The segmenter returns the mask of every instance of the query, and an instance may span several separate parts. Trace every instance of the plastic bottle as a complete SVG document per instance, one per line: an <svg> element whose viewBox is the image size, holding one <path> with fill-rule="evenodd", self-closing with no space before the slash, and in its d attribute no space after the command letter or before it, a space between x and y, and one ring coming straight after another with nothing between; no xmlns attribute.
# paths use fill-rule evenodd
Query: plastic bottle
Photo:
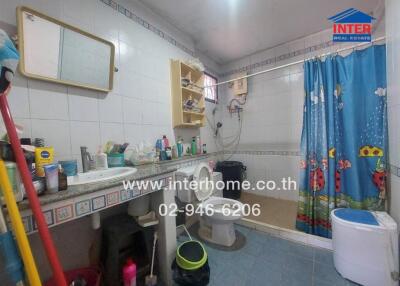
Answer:
<svg viewBox="0 0 400 286"><path fill-rule="evenodd" d="M197 154L201 154L201 148L202 148L200 136L196 136L196 146Z"/></svg>
<svg viewBox="0 0 400 286"><path fill-rule="evenodd" d="M180 138L177 144L177 150L178 156L180 159L183 155L183 143L181 138Z"/></svg>
<svg viewBox="0 0 400 286"><path fill-rule="evenodd" d="M191 147L191 153L192 155L196 155L197 153L197 148L196 137L194 137L192 138Z"/></svg>
<svg viewBox="0 0 400 286"><path fill-rule="evenodd" d="M126 263L123 268L123 276L124 286L136 286L136 274L137 270L136 265L133 261L131 258L127 259Z"/></svg>
<svg viewBox="0 0 400 286"><path fill-rule="evenodd" d="M45 174L46 182L46 188L48 193L53 193L58 192L58 187L59 189L58 182L58 164L51 164L43 166Z"/></svg>
<svg viewBox="0 0 400 286"><path fill-rule="evenodd" d="M170 147L168 137L167 139L166 135L163 135L164 148L166 149L166 148Z"/></svg>
<svg viewBox="0 0 400 286"><path fill-rule="evenodd" d="M95 169L98 170L108 169L107 155L106 154L102 152L102 146L99 146L98 150L95 156Z"/></svg>

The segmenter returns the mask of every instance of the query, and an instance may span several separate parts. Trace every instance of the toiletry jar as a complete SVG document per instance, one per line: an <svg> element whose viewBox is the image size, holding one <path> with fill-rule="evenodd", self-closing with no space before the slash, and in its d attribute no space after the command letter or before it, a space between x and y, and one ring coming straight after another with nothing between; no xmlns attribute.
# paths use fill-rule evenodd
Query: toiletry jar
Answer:
<svg viewBox="0 0 400 286"><path fill-rule="evenodd" d="M125 158L123 153L117 153L113 154L108 154L107 157L108 167L112 168L113 167L124 167L125 165Z"/></svg>
<svg viewBox="0 0 400 286"><path fill-rule="evenodd" d="M64 174L67 176L73 176L77 175L77 160L67 160L65 161L59 161L59 163L64 171Z"/></svg>

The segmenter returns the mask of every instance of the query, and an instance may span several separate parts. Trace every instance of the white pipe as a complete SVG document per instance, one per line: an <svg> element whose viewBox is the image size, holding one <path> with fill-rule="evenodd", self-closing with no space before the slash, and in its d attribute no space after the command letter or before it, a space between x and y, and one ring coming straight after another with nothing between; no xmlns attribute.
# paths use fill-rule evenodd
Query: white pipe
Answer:
<svg viewBox="0 0 400 286"><path fill-rule="evenodd" d="M91 215L91 219L92 229L95 230L99 229L101 227L101 223L100 212L96 212Z"/></svg>
<svg viewBox="0 0 400 286"><path fill-rule="evenodd" d="M239 80L252 77L255 76L273 71L284 68L299 64L312 59L316 57L315 56L306 59L297 61L272 68L257 72L243 76L228 80L217 83L212 85L206 86L203 89L217 86L225 84ZM375 39L370 42L364 42L353 46L340 49L339 49L334 52L330 52L319 55L318 57L322 57L327 56L331 54L338 53L349 50L358 48L360 47L369 45L374 43L377 42L385 40L385 39L384 35L383 37L379 37Z"/></svg>

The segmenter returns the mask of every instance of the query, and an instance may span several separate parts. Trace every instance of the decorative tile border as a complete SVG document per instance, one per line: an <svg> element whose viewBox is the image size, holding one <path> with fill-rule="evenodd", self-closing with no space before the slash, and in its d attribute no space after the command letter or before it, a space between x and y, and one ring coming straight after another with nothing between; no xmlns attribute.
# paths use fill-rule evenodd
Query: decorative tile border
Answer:
<svg viewBox="0 0 400 286"><path fill-rule="evenodd" d="M220 77L226 77L231 76L238 73L245 72L249 72L255 69L272 64L298 56L307 54L316 51L330 47L336 44L331 40L326 42L318 44L291 52L274 57L269 58L259 62L245 66L237 68L227 72L222 73Z"/></svg>
<svg viewBox="0 0 400 286"><path fill-rule="evenodd" d="M126 8L122 5L112 0L100 0L100 1L121 14L127 17L148 30L180 49L193 57L196 57L196 53L192 50L186 46L158 28ZM205 66L207 72L211 73L214 76L218 77L218 73L212 69L207 66Z"/></svg>
<svg viewBox="0 0 400 286"><path fill-rule="evenodd" d="M252 155L260 155L260 156L264 155L283 156L300 156L300 151L284 151L264 150L263 151L257 150L241 150L239 151L224 151L224 154L233 154Z"/></svg>
<svg viewBox="0 0 400 286"><path fill-rule="evenodd" d="M125 190L120 186L118 186L88 194L45 205L42 208L48 226L51 227L70 221L77 219L83 216L90 215L101 210L116 206L134 199L140 196L162 190L168 186L169 181L173 179L173 175L171 172L170 174L159 176L149 179L149 181L156 181L160 182L160 189L151 189L141 192L137 189L131 190ZM37 231L37 225L30 209L28 209L21 212L23 222L26 232L30 234Z"/></svg>
<svg viewBox="0 0 400 286"><path fill-rule="evenodd" d="M171 36L156 27L131 11L127 9L123 6L120 4L112 0L99 0L118 12L123 15L131 19L138 24L162 38L171 44L177 47L192 56L195 57L195 52L190 49L183 44L179 42Z"/></svg>

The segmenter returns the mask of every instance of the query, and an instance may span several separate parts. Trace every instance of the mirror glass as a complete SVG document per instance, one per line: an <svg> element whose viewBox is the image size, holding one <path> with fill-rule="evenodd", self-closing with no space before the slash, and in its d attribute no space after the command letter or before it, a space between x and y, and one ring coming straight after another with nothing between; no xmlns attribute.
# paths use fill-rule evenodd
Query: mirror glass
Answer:
<svg viewBox="0 0 400 286"><path fill-rule="evenodd" d="M21 7L18 12L19 36L19 46L21 54L20 70L24 75L38 79L60 82L65 84L98 90L109 91L112 89L114 65L114 45L110 42L101 39L25 7Z"/></svg>

